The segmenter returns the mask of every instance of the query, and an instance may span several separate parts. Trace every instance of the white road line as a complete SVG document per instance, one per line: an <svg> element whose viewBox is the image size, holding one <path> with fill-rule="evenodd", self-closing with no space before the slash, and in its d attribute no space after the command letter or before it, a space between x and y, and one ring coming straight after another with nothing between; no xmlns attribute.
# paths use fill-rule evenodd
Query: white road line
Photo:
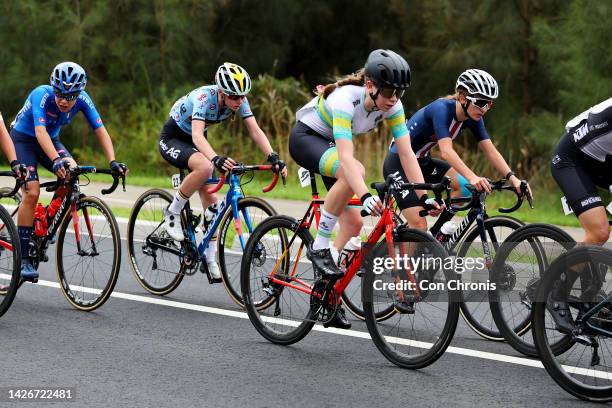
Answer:
<svg viewBox="0 0 612 408"><path fill-rule="evenodd" d="M175 301L165 299L125 293L114 291L111 297L169 307L243 319L248 319L248 315L244 312L230 310ZM519 365L536 368L543 368L542 362L536 360L465 348L449 346L446 351L447 353L470 357ZM333 328L324 328L319 325L315 325L312 330L324 333L331 333L344 336L365 339L371 339L369 333L355 330L345 330ZM593 376L612 381L612 373L576 367L563 366L565 370L574 374ZM430 343L419 342L393 337L387 337L387 342L423 348L428 348ZM36 285L60 289L60 285L56 282L40 280ZM266 319L280 323L295 326L296 322L271 317ZM79 290L90 293L99 293L100 291L96 289L72 286L74 290ZM9 275L0 274L3 279Z"/></svg>

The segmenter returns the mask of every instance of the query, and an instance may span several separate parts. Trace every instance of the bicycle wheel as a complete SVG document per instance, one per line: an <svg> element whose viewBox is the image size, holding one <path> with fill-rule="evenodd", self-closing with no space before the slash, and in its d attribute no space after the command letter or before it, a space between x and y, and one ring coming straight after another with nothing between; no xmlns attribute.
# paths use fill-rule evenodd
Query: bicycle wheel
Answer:
<svg viewBox="0 0 612 408"><path fill-rule="evenodd" d="M121 261L120 235L116 220L108 206L101 200L95 197L82 197L75 206L78 225L74 221L72 212L68 211L64 217L59 228L56 251L58 280L60 284L60 288L69 302L76 308L83 311L92 311L103 305L110 296L118 278Z"/></svg>
<svg viewBox="0 0 612 408"><path fill-rule="evenodd" d="M536 346L543 364L549 374L566 391L579 398L590 401L605 402L612 401L612 312L612 249L589 246L582 246L571 250L557 258L546 272L536 294L533 316L533 333ZM571 334L562 334L550 311L564 303L569 306L569 321L574 327ZM551 346L557 342L559 337L571 337L572 345L565 353L556 356Z"/></svg>
<svg viewBox="0 0 612 408"><path fill-rule="evenodd" d="M557 258L575 245L575 241L564 231L554 226L543 224L532 224L521 228L512 233L497 251L495 262L491 270L491 280L496 286L495 290L489 292L490 309L495 323L503 336L514 349L530 357L538 357L531 331L531 321L532 303L535 298L535 292L542 276L552 262ZM565 339L552 347L556 354L562 353L571 343Z"/></svg>
<svg viewBox="0 0 612 408"><path fill-rule="evenodd" d="M306 336L315 324L316 314L311 302L315 299L312 289L316 279L314 269L306 257L306 248L314 241L308 230L298 227L300 223L291 217L279 215L264 220L253 232L247 243L241 266L241 283L242 295L249 318L257 331L266 339L276 344L285 345L293 344ZM289 245L295 235L294 241Z"/></svg>
<svg viewBox="0 0 612 408"><path fill-rule="evenodd" d="M472 330L482 337L494 341L504 341L503 337L493 320L489 306L488 290L482 289L487 287L490 282L490 275L488 267L484 264L483 267L463 268L464 272L459 274L464 284L460 292L461 296L461 314L464 320ZM492 257L494 260L496 252L503 241L514 231L524 225L520 220L506 216L495 216L485 219L485 225L486 235ZM457 259L484 259L484 252L477 225L474 225L466 234L464 239L462 239L457 252Z"/></svg>
<svg viewBox="0 0 612 408"><path fill-rule="evenodd" d="M168 192L160 189L153 189L145 192L137 199L129 218L127 243L128 253L133 272L136 279L144 289L153 294L160 295L168 294L178 287L184 276L181 269L181 264L179 256L180 244L173 240L161 226L164 218L164 209L172 202L173 198ZM168 248L174 250L173 252L162 250Z"/></svg>
<svg viewBox="0 0 612 408"><path fill-rule="evenodd" d="M17 213L18 207L22 200L22 196L20 192L17 192L14 196L4 197L0 199L0 205L4 206L7 211L12 217L16 225L17 217ZM10 187L2 187L0 190L0 194L6 194L12 192L13 189Z"/></svg>
<svg viewBox="0 0 612 408"><path fill-rule="evenodd" d="M227 211L224 216L219 225L218 244L218 260L223 281L226 290L234 302L243 307L243 302L240 287L240 266L244 251L245 246L249 236L258 225L265 219L277 213L272 206L264 200L256 197L246 197L238 200L238 218L235 222L232 210Z"/></svg>
<svg viewBox="0 0 612 408"><path fill-rule="evenodd" d="M451 283L458 281L453 271L443 266L448 255L442 246L429 235L420 231L408 229L399 229L397 239L394 243L395 251L404 261L398 268L388 267L395 257L390 257L387 246L377 246L371 253L363 255L365 272L362 296L364 303L365 320L371 337L379 351L390 361L400 367L414 369L426 367L440 358L450 343L457 325L460 307L458 294ZM383 323L375 318L378 308L386 308L389 303L401 300L412 307L412 312L397 313Z"/></svg>
<svg viewBox="0 0 612 408"><path fill-rule="evenodd" d="M348 311L360 320L365 320L365 315L363 310L362 293L362 284L364 273L362 268L349 283L343 292L342 297L342 301ZM380 306L376 312L376 319L379 321L383 321L388 319L396 313L396 312L391 301L386 308ZM383 240L376 245L386 246L386 242Z"/></svg>
<svg viewBox="0 0 612 408"><path fill-rule="evenodd" d="M11 216L4 207L0 204L0 317L10 308L19 286L21 262L21 253L20 242L16 228Z"/></svg>

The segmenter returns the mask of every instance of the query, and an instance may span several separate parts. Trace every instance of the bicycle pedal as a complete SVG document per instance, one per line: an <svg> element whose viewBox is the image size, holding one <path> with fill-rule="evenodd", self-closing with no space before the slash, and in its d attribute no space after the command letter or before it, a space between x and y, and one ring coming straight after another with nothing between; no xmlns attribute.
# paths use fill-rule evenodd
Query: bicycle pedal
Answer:
<svg viewBox="0 0 612 408"><path fill-rule="evenodd" d="M210 284L222 283L224 281L220 278L216 278L218 279L211 278L208 274L207 276L208 280Z"/></svg>

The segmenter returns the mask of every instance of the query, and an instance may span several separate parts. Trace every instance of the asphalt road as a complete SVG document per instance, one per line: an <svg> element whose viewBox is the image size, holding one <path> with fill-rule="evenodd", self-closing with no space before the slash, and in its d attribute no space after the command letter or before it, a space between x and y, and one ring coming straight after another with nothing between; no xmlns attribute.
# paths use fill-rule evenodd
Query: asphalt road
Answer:
<svg viewBox="0 0 612 408"><path fill-rule="evenodd" d="M318 325L304 340L292 346L282 347L269 343L256 332L245 314L230 299L221 284L210 285L201 273L186 277L176 291L164 297L150 295L134 280L124 244L123 253L120 277L112 297L102 308L90 313L76 311L65 300L56 283L54 249L50 251L50 261L40 267L41 278L38 284L25 284L19 291L11 308L0 320L0 346L3 368L0 373L0 407L13 405L7 398L8 389L53 388L73 388L73 402L89 406L170 407L206 407L347 406L354 407L443 406L464 407L481 406L562 407L591 406L566 393L556 385L537 361L524 358L507 345L481 339L461 320L450 348L434 365L418 371L400 369L388 362L376 349L363 325L356 321L352 330L325 329ZM74 406L64 402L23 402L23 406ZM132 198L119 198L129 203Z"/></svg>

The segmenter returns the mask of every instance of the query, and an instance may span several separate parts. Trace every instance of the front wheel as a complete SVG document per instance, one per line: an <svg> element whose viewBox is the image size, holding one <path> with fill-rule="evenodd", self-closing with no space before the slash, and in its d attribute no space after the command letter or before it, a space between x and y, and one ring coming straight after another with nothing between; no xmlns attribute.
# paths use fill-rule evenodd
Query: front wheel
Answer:
<svg viewBox="0 0 612 408"><path fill-rule="evenodd" d="M264 200L256 197L245 197L238 201L237 219L234 219L233 209L229 209L225 214L220 224L218 239L218 260L223 282L226 290L234 302L242 307L244 306L242 296L240 289L240 266L247 240L257 226L264 220L277 213L270 204Z"/></svg>
<svg viewBox="0 0 612 408"><path fill-rule="evenodd" d="M0 204L0 317L10 308L16 294L19 284L20 279L21 255L20 242L15 225L10 215L4 207Z"/></svg>
<svg viewBox="0 0 612 408"><path fill-rule="evenodd" d="M365 274L362 289L362 295L366 324L371 337L379 351L391 362L402 368L418 369L428 366L441 357L451 342L457 325L460 307L458 294L454 287L458 280L453 271L444 266L448 258L447 253L442 246L429 235L420 231L408 229L399 229L397 240L393 243L394 253L390 253L388 245L377 245L364 259ZM385 309L393 303L398 311L385 321L379 321L376 317L377 312ZM398 256L403 261L398 264L395 260Z"/></svg>
<svg viewBox="0 0 612 408"><path fill-rule="evenodd" d="M605 402L612 401L612 368L609 363L612 359L612 249L592 246L582 246L573 249L558 257L546 272L537 291L532 320L534 340L542 362L548 373L564 390L581 399L597 402ZM556 355L553 349L560 337L570 337L572 342L571 346L564 354Z"/></svg>
<svg viewBox="0 0 612 408"><path fill-rule="evenodd" d="M56 251L58 280L62 291L69 303L76 308L83 311L92 311L103 305L112 293L118 277L121 261L120 235L116 220L108 206L101 200L95 197L84 197L71 207L64 217L59 228Z"/></svg>

